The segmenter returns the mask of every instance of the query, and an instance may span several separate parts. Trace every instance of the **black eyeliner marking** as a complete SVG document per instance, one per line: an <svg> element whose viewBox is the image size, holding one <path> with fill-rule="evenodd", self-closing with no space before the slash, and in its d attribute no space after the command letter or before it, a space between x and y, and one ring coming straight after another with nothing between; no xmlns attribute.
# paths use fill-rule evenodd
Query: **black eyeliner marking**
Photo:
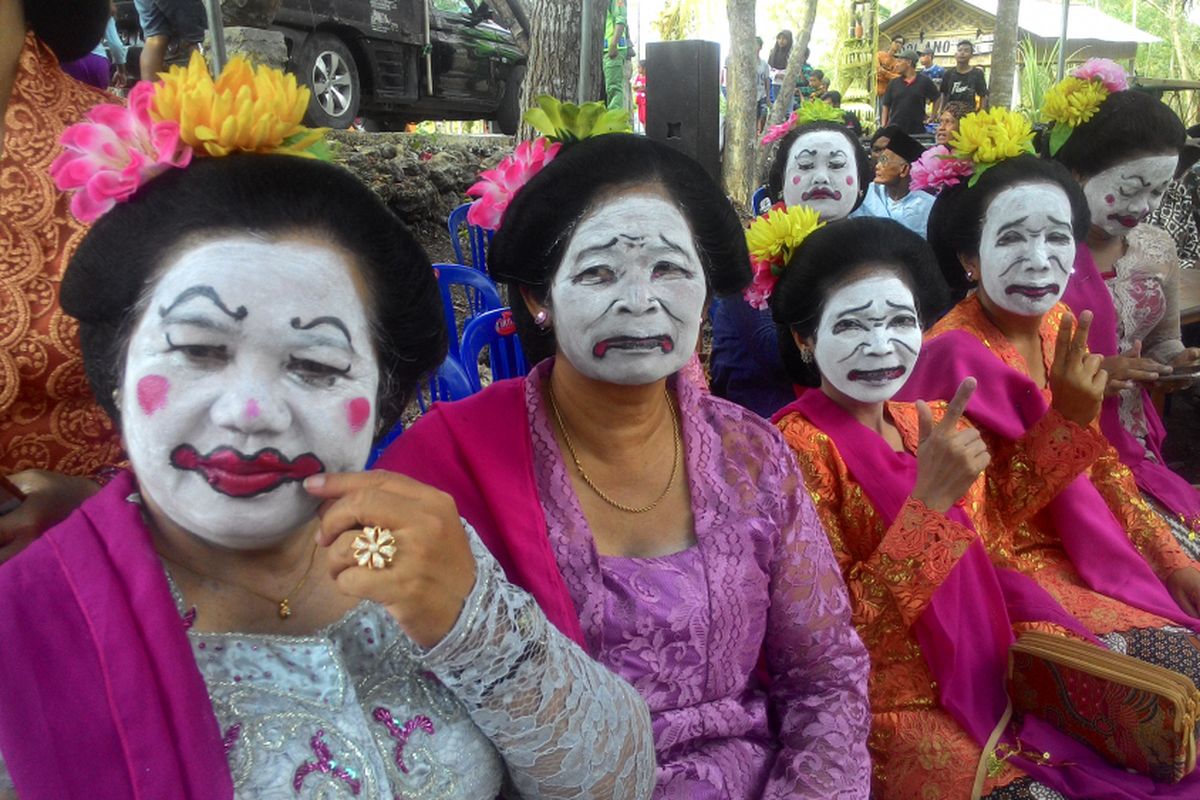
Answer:
<svg viewBox="0 0 1200 800"><path fill-rule="evenodd" d="M189 288L180 293L170 305L159 308L160 317L165 317L177 306L195 297L206 297L224 313L239 322L247 316L248 312L245 306L238 306L236 310L230 310L212 287L204 285L197 285Z"/></svg>
<svg viewBox="0 0 1200 800"><path fill-rule="evenodd" d="M847 315L855 313L869 308L873 301L869 301L857 307L850 308L839 313L835 319L840 319Z"/></svg>
<svg viewBox="0 0 1200 800"><path fill-rule="evenodd" d="M298 330L309 330L319 325L326 324L337 328L342 332L353 350L352 338L346 326L339 318L332 316L322 316L316 318L305 324L301 324L301 319L298 317L292 318L290 322L292 328Z"/></svg>

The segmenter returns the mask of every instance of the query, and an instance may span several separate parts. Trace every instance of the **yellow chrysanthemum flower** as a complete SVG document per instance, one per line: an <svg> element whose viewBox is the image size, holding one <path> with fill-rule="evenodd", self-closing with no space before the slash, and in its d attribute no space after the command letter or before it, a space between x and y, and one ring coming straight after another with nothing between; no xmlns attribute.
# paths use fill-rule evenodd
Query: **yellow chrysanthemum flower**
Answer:
<svg viewBox="0 0 1200 800"><path fill-rule="evenodd" d="M781 265L787 262L796 248L814 231L824 225L816 211L806 206L795 206L785 209L773 209L755 219L746 231L746 239L752 262L769 262L776 265Z"/></svg>
<svg viewBox="0 0 1200 800"><path fill-rule="evenodd" d="M958 130L952 137L950 143L956 157L968 158L977 164L992 164L1028 152L1032 152L1033 131L1029 120L1022 115L1004 108L995 108L984 111L976 112L963 117Z"/></svg>
<svg viewBox="0 0 1200 800"><path fill-rule="evenodd" d="M308 104L309 90L296 82L295 76L260 65L255 69L241 56L232 57L214 83L201 54L194 52L187 67L173 66L159 81L150 112L156 121L173 120L180 124L181 138L198 151L213 156L225 156L232 152L267 152L316 157L309 149L323 138L325 129L309 129L300 124Z"/></svg>
<svg viewBox="0 0 1200 800"><path fill-rule="evenodd" d="M1091 119L1110 93L1099 80L1084 80L1077 77L1068 76L1047 91L1044 99L1041 115L1043 121L1059 123L1075 128Z"/></svg>

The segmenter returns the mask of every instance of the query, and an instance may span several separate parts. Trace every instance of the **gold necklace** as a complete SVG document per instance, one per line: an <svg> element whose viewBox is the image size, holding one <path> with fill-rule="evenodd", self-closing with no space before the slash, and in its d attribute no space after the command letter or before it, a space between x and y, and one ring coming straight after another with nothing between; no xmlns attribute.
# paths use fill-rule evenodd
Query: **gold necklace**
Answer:
<svg viewBox="0 0 1200 800"><path fill-rule="evenodd" d="M679 420L677 412L668 391L664 390L672 419L672 427L674 438L674 457L669 481L660 495L651 504L641 507L627 506L611 498L593 482L584 470L559 411L551 384L547 381L547 392L549 401L559 429L581 479L606 503L624 512L639 514L648 512L656 508L672 489L677 475L680 458L680 447Z"/></svg>
<svg viewBox="0 0 1200 800"><path fill-rule="evenodd" d="M281 620L285 620L292 615L289 598L301 589L309 576L315 563L315 556L318 545L314 543L307 568L297 583L280 600L244 586L234 583L200 571L160 553L163 559L192 573L203 578L232 586L245 592L269 601L278 606L278 614Z"/></svg>

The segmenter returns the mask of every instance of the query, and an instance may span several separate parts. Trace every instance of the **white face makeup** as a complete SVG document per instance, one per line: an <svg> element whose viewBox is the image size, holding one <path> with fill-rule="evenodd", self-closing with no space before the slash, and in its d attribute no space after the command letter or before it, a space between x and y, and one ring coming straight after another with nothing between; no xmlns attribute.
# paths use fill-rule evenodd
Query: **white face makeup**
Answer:
<svg viewBox="0 0 1200 800"><path fill-rule="evenodd" d="M596 380L623 385L645 385L677 372L691 358L698 340L702 312L707 293L705 277L687 222L677 208L657 195L642 193L614 197L601 204L578 224L551 285L549 296L559 350L579 372Z"/></svg>
<svg viewBox="0 0 1200 800"><path fill-rule="evenodd" d="M922 345L922 333L915 308L913 294L899 278L890 274L877 274L850 283L835 290L825 304L817 330L814 354L821 375L843 394L862 403L878 403L889 399L901 389L909 377Z"/></svg>
<svg viewBox="0 0 1200 800"><path fill-rule="evenodd" d="M1122 235L1147 218L1158 206L1174 175L1178 160L1177 155L1159 155L1143 157L1122 163L1094 175L1083 184L1083 190L1089 206L1092 224L1111 236Z"/></svg>
<svg viewBox="0 0 1200 800"><path fill-rule="evenodd" d="M317 502L302 490L302 479L318 472L362 469L373 438L379 371L364 307L347 255L323 243L296 236L272 242L230 235L184 249L165 270L129 343L120 407L124 440L144 498L178 526L205 541L235 549L256 549L276 544L313 516Z"/></svg>
<svg viewBox="0 0 1200 800"><path fill-rule="evenodd" d="M979 253L982 290L991 301L1001 308L1020 316L1039 316L1049 311L1062 296L1073 271L1075 244L1071 227L1071 205L1066 193L1058 186L1041 183L1012 186L995 196L985 214Z"/></svg>
<svg viewBox="0 0 1200 800"><path fill-rule="evenodd" d="M829 222L847 217L853 209L860 189L855 154L846 137L834 131L818 130L798 137L792 144L784 172L783 201L787 207L801 205L814 209L824 221Z"/></svg>

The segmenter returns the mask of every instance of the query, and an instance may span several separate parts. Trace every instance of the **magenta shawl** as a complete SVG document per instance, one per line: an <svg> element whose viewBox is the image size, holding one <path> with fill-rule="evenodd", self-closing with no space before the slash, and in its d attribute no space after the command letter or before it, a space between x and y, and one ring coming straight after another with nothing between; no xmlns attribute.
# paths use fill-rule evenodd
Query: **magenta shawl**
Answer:
<svg viewBox="0 0 1200 800"><path fill-rule="evenodd" d="M1145 446L1122 425L1119 414L1120 396L1105 398L1101 418L1101 427L1105 435L1117 450L1120 458L1133 472L1140 489L1171 511L1181 516L1189 527L1200 530L1200 494L1190 483L1167 467L1162 455L1162 443L1165 438L1165 428L1146 389L1139 387L1148 430ZM1089 334L1090 351L1106 356L1117 355L1119 351L1116 310L1110 293L1085 243L1077 248L1074 270L1062 299L1077 317L1085 310L1092 310L1094 317ZM1154 458L1147 457L1146 447L1153 452Z"/></svg>
<svg viewBox="0 0 1200 800"><path fill-rule="evenodd" d="M585 639L573 602L560 572L548 536L545 515L539 501L533 466L533 455L525 402L523 377L495 382L482 392L454 403L454 413L446 413L440 404L436 404L403 435L403 446L388 447L372 468L401 473L438 488L455 497L460 515L472 522L484 543L502 566L509 580L532 594L549 620L564 634L586 649ZM473 454L469 461L460 457L463 452Z"/></svg>
<svg viewBox="0 0 1200 800"><path fill-rule="evenodd" d="M139 506L125 499L137 490L131 473L122 473L97 495L0 570L0 709L0 749L21 800L56 800L79 797L208 800L233 798L233 786L216 717Z"/></svg>
<svg viewBox="0 0 1200 800"><path fill-rule="evenodd" d="M1050 621L1094 641L1094 637L1030 578L1011 570L994 567L980 541L975 539L943 583L934 591L929 605L913 627L922 653L939 687L940 703L982 747L1006 709L1005 682L1013 622ZM894 452L883 438L871 432L820 391L811 391L776 414L776 419L796 411L829 435L848 469L888 526L894 521L909 496L916 479L917 461L911 454ZM1105 762L1099 755L1037 719L1028 716L1018 732L1024 748L1050 752L1057 766L1041 766L1021 758L1013 761L1036 780L1073 798L1194 798L1200 789L1200 772L1173 786L1157 785L1144 776L1130 774ZM973 530L973 524L957 505L946 513L954 522Z"/></svg>

